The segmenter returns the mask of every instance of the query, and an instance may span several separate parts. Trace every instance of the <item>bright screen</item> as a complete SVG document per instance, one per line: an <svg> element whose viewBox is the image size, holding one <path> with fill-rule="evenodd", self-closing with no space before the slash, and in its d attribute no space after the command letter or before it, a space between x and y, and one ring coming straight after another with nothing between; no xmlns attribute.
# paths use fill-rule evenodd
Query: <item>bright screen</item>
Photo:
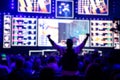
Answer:
<svg viewBox="0 0 120 80"><path fill-rule="evenodd" d="M12 46L44 46L51 46L51 45L47 38L47 35L50 34L52 39L59 45L64 46L66 46L66 40L69 38L73 39L74 43L74 46L76 46L82 42L86 36L86 33L89 33L89 20L70 20L54 19L48 19L32 18L28 18L15 16L6 16L5 14L4 25L4 34L3 39L5 39L3 45L5 46L6 44L6 48L10 48ZM87 46L89 46L89 39L86 45ZM6 43L5 41L6 39Z"/></svg>
<svg viewBox="0 0 120 80"><path fill-rule="evenodd" d="M56 3L56 11L55 9L56 13L56 17L59 18L73 18L74 16L74 2L73 1L69 1L69 0L68 1L62 0L57 0Z"/></svg>
<svg viewBox="0 0 120 80"><path fill-rule="evenodd" d="M4 17L4 21L3 26L4 24L3 33L3 48L11 48L11 15L5 15Z"/></svg>
<svg viewBox="0 0 120 80"><path fill-rule="evenodd" d="M86 36L86 33L90 33L90 38L85 46L87 47L91 46L92 47L113 47L116 43L117 45L118 39L116 42L115 33L114 35L112 31L109 30L113 27L113 22L109 20L90 20L90 23L89 20L75 20L51 19L32 18L28 18L15 16L5 15L4 18L4 26L3 33L4 31L3 40L3 47L5 48L9 48L12 46L41 46L39 47L46 46L51 46L51 45L46 36L49 34L50 34L52 39L59 45L64 46L66 46L66 40L69 38L73 39L74 43L74 46L76 46L82 42ZM112 43L114 42L115 44Z"/></svg>
<svg viewBox="0 0 120 80"><path fill-rule="evenodd" d="M112 28L112 21L98 20L91 20L90 23L90 27L91 25L90 29L91 35L90 39L91 37L90 41L91 39L91 46L94 47L113 47L113 32L109 30Z"/></svg>
<svg viewBox="0 0 120 80"><path fill-rule="evenodd" d="M18 11L21 12L25 12L38 13L51 13L51 0L18 0Z"/></svg>
<svg viewBox="0 0 120 80"><path fill-rule="evenodd" d="M114 20L113 23L113 29L115 30L112 30L114 34L114 48L116 49L120 49L120 30L119 32L120 26L120 20Z"/></svg>
<svg viewBox="0 0 120 80"><path fill-rule="evenodd" d="M37 44L37 19L35 18L25 18L13 17L12 20L12 46L36 46Z"/></svg>
<svg viewBox="0 0 120 80"><path fill-rule="evenodd" d="M91 15L108 15L108 0L78 0L78 14Z"/></svg>
<svg viewBox="0 0 120 80"><path fill-rule="evenodd" d="M75 46L81 43L86 36L86 33L89 33L89 21L87 20L57 20L43 19L39 19L38 22L38 46L51 46L51 45L46 37L48 34L51 34L52 39L57 43L60 45L64 46L66 45L65 43L68 38L70 38L74 40L74 44ZM89 46L89 39L86 45L87 46Z"/></svg>

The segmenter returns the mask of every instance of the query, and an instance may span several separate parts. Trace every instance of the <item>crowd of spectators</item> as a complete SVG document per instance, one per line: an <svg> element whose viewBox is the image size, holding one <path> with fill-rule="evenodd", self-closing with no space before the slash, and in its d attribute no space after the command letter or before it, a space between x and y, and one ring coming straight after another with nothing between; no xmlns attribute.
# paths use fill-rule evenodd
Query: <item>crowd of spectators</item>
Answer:
<svg viewBox="0 0 120 80"><path fill-rule="evenodd" d="M62 56L31 56L19 54L6 54L1 53L0 56L0 80L120 80L120 56L119 52L116 52L114 51L109 54L101 56L100 55L98 52L95 52L91 54L89 53L82 55L80 55L76 58L78 58L78 69L79 73L77 74L71 75L71 72L67 73L63 72L63 68L61 64L62 60ZM69 70L69 65L68 68ZM103 54L105 54L104 52Z"/></svg>
<svg viewBox="0 0 120 80"><path fill-rule="evenodd" d="M101 56L99 52L96 49L92 54L88 53L83 55L79 55L86 43L89 37L89 34L86 34L86 38L84 39L82 43L75 47L73 47L73 43L72 39L67 39L66 43L67 47L63 47L59 45L58 45L51 39L50 35L47 36L49 40L53 47L54 48L58 51L60 55L52 56L31 56L19 54L16 55L8 54L7 55L2 53L0 55L0 80L120 80L120 54L118 50L118 52L114 51L107 55L103 55ZM102 53L105 54L107 53Z"/></svg>

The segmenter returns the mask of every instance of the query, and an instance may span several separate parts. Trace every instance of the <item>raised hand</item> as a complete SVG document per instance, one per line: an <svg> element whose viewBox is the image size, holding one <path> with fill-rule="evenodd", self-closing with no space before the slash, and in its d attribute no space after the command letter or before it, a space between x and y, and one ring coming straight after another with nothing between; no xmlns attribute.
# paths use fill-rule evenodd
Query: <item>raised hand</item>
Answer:
<svg viewBox="0 0 120 80"><path fill-rule="evenodd" d="M86 36L90 37L89 36L91 35L87 33Z"/></svg>
<svg viewBox="0 0 120 80"><path fill-rule="evenodd" d="M48 37L49 39L51 35L50 34L46 36Z"/></svg>

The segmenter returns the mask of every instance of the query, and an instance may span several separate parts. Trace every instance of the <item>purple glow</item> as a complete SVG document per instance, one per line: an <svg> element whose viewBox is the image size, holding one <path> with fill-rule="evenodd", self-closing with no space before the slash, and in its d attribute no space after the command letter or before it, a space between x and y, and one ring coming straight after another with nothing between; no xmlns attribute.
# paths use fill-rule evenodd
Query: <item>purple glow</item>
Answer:
<svg viewBox="0 0 120 80"><path fill-rule="evenodd" d="M52 12L55 12L53 9Z"/></svg>
<svg viewBox="0 0 120 80"><path fill-rule="evenodd" d="M11 0L11 9L14 9L14 0Z"/></svg>
<svg viewBox="0 0 120 80"><path fill-rule="evenodd" d="M11 9L14 9L14 7L11 7Z"/></svg>
<svg viewBox="0 0 120 80"><path fill-rule="evenodd" d="M11 5L14 6L13 2Z"/></svg>

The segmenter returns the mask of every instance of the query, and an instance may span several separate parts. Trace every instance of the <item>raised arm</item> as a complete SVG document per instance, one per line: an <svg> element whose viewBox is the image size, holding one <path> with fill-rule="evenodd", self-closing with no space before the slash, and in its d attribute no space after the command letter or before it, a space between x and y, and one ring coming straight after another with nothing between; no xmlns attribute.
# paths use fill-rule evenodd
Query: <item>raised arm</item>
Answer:
<svg viewBox="0 0 120 80"><path fill-rule="evenodd" d="M47 35L47 37L52 45L53 47L56 43L51 39L51 35Z"/></svg>
<svg viewBox="0 0 120 80"><path fill-rule="evenodd" d="M61 54L61 51L63 51L63 47L59 45L58 45L51 39L51 35L47 35L48 38L50 42L53 47L53 48L57 49Z"/></svg>
<svg viewBox="0 0 120 80"><path fill-rule="evenodd" d="M88 34L86 34L86 37L81 44L76 47L75 48L76 53L80 53L84 47L90 35Z"/></svg>

